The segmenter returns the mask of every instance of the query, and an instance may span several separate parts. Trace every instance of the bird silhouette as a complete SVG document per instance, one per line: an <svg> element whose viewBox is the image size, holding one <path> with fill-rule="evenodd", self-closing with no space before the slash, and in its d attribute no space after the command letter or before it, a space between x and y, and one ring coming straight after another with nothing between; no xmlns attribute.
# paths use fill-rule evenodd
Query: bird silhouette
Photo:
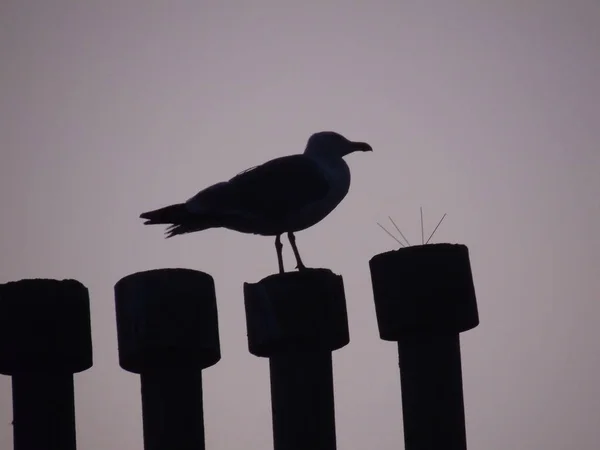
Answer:
<svg viewBox="0 0 600 450"><path fill-rule="evenodd" d="M228 181L219 182L204 189L183 203L175 204L140 214L146 225L167 224L166 237L174 236L219 227L245 233L276 237L275 242L280 273L284 272L281 235L287 233L297 264L296 268L302 270L306 268L301 259L296 243L294 232L306 229L321 221L338 205L348 192L350 185L350 169L342 157L357 151L372 151L372 147L364 142L353 142L336 132L324 131L313 134L309 139L303 153L277 158L239 173Z"/></svg>

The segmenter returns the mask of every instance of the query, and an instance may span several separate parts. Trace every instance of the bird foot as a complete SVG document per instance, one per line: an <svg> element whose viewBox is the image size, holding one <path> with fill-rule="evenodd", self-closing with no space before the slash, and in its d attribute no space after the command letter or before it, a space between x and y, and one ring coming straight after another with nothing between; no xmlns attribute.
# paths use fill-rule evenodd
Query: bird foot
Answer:
<svg viewBox="0 0 600 450"><path fill-rule="evenodd" d="M305 265L303 264L299 264L295 267L300 271L305 270L307 269Z"/></svg>

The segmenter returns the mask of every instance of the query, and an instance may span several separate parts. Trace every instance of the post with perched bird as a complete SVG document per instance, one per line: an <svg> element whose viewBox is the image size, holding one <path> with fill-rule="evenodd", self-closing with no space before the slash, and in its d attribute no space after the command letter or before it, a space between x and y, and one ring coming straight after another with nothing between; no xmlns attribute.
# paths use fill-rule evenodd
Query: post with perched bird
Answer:
<svg viewBox="0 0 600 450"><path fill-rule="evenodd" d="M89 297L87 288L76 280L28 279L0 285L0 373L12 377L14 450L76 450L76 440L73 374L86 370L92 366L92 348Z"/></svg>
<svg viewBox="0 0 600 450"><path fill-rule="evenodd" d="M350 169L343 157L356 152L372 152L372 147L366 142L352 141L334 131L323 131L310 135L303 152L276 158L241 172L231 178L206 187L187 200L144 212L140 216L146 225L166 225L167 238L215 228L223 228L243 233L274 237L279 273L254 284L245 283L244 290L250 352L270 359L274 438L276 450L311 449L335 450L335 433L331 352L347 344L349 340L343 283L340 277L325 269L308 269L302 260L297 246L295 233L314 226L328 216L346 196L350 187ZM281 237L287 234L299 272L285 273Z"/></svg>
<svg viewBox="0 0 600 450"><path fill-rule="evenodd" d="M335 450L336 444L332 365L332 351L349 344L349 335L345 297L342 277L326 269L305 269L300 271L271 275L256 283L245 283L244 292L249 350L253 355L269 358L274 450Z"/></svg>
<svg viewBox="0 0 600 450"><path fill-rule="evenodd" d="M205 449L202 392L202 370L215 364L220 360L220 348L215 290L213 278L205 273L187 269L161 269L136 273L123 278L115 284L115 298L120 366L127 371L140 374L141 385L144 444L145 450L188 449L201 450Z"/></svg>
<svg viewBox="0 0 600 450"><path fill-rule="evenodd" d="M468 249L463 245L441 244L429 244L408 247L374 256L370 261L370 268L378 326L381 340L397 341L398 345L402 398L405 450L441 449L454 450L467 450L459 333L477 327L479 319Z"/></svg>

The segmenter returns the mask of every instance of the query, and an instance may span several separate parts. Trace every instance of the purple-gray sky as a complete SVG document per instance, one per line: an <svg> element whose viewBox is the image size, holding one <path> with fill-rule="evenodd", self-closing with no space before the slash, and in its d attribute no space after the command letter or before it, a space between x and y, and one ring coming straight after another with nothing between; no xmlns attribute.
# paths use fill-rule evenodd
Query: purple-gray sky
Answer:
<svg viewBox="0 0 600 450"><path fill-rule="evenodd" d="M298 235L298 245L307 265L328 267L344 276L352 342L333 356L339 449L402 449L403 439L396 346L378 339L367 260L397 245L374 224L391 215L413 242L420 238L419 208L422 204L429 231L445 211L448 215L434 240L469 245L482 325L462 336L464 384L468 441L471 449L595 449L600 439L599 269L600 239L600 1L456 1L171 2L111 0L85 2L4 0L0 5L0 212L0 283L30 277L77 278L90 288L95 367L75 377L78 442L80 449L143 448L139 378L118 368L113 293L114 282L131 272L162 267L189 267L213 274L217 287L223 359L204 373L207 449L265 449L272 447L268 363L248 354L241 283L257 280L277 270L273 239L215 230L165 241L161 227L143 227L137 215L143 211L188 198L201 188L270 158L301 151L310 133L328 128L373 145L375 153L350 155L353 183L348 197L324 222ZM0 448L12 448L10 378L0 377ZM293 263L287 241L284 250L288 267Z"/></svg>

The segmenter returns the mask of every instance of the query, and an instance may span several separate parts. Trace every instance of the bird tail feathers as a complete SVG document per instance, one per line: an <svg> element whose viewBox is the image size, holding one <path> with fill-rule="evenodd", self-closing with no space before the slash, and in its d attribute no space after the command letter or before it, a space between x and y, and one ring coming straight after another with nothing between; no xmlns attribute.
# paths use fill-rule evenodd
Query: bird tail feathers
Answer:
<svg viewBox="0 0 600 450"><path fill-rule="evenodd" d="M183 203L171 205L141 214L140 218L147 220L143 223L147 225L156 224L172 224L185 221L190 215Z"/></svg>
<svg viewBox="0 0 600 450"><path fill-rule="evenodd" d="M166 230L166 238L173 237L173 236L207 229L219 226L216 219L213 215L192 213L186 208L185 204L181 203L168 206L155 210L140 214L140 218L145 219L144 225L165 224L170 225Z"/></svg>

